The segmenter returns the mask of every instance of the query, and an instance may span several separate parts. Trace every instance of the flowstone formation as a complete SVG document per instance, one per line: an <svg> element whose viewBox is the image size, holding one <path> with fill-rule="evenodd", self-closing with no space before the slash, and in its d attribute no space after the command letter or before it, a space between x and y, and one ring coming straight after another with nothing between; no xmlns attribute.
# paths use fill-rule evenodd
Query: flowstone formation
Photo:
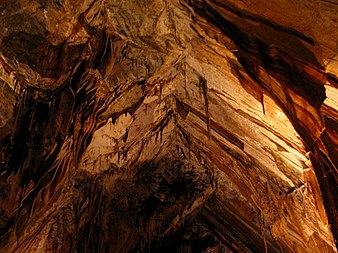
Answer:
<svg viewBox="0 0 338 253"><path fill-rule="evenodd" d="M117 252L183 252L337 252L338 112L338 6L335 0L266 1L260 0L241 1L229 0L86 0L82 1L60 0L0 0L0 252Z"/></svg>

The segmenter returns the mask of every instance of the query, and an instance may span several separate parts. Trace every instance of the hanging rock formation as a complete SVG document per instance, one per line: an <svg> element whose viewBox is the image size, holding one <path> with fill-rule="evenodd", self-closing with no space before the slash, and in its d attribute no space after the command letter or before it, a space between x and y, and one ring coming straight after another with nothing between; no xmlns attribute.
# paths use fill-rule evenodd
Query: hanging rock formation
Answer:
<svg viewBox="0 0 338 253"><path fill-rule="evenodd" d="M266 0L241 1L235 0L88 0L82 1L60 0L0 0L0 252L182 252L337 252L338 114L338 3L334 0Z"/></svg>

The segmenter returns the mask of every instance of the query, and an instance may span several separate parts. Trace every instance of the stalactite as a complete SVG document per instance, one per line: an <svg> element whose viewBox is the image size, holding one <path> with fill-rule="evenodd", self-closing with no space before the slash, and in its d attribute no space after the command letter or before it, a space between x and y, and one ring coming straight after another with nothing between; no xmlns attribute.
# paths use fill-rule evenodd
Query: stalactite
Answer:
<svg viewBox="0 0 338 253"><path fill-rule="evenodd" d="M13 90L16 95L17 92L17 88L19 84L19 82L15 77L14 80L14 89Z"/></svg>
<svg viewBox="0 0 338 253"><path fill-rule="evenodd" d="M15 132L17 128L20 115L22 112L22 108L24 107L26 100L27 92L26 94L26 89L24 88L20 85L19 100L16 105L14 109L15 118L12 131L11 141L11 145L13 145L13 140L15 136Z"/></svg>
<svg viewBox="0 0 338 253"><path fill-rule="evenodd" d="M204 100L205 111L206 117L207 129L209 137L210 140L210 123L209 106L208 91L207 82L205 78L201 76L199 76L199 85L201 86L203 94Z"/></svg>
<svg viewBox="0 0 338 253"><path fill-rule="evenodd" d="M262 235L263 241L264 243L265 253L268 253L268 249L266 237L266 232L264 215L265 214L261 213L259 219L259 223Z"/></svg>
<svg viewBox="0 0 338 253"><path fill-rule="evenodd" d="M189 159L190 161L191 151L191 139L188 133L186 133L184 129L180 126L178 124L178 129L181 134L182 134L183 138L183 140L187 143L188 147L189 155Z"/></svg>

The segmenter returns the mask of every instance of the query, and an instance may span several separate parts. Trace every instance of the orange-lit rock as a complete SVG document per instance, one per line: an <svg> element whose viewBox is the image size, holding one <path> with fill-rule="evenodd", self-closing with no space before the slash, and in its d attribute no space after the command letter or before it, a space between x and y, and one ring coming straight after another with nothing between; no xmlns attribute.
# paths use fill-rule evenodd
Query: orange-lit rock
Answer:
<svg viewBox="0 0 338 253"><path fill-rule="evenodd" d="M337 252L338 112L337 17L338 5L333 1L303 1L292 2L284 0L262 1L205 0L87 1L52 0L48 1L2 0L0 4L0 209L0 252L278 252Z"/></svg>

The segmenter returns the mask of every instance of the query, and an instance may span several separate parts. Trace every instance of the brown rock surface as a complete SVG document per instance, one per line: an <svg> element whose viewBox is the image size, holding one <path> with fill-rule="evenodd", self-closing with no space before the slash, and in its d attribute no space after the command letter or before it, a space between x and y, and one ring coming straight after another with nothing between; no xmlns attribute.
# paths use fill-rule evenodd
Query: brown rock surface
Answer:
<svg viewBox="0 0 338 253"><path fill-rule="evenodd" d="M334 0L267 1L259 0L242 1L228 0L108 0L73 1L67 0L0 0L0 252L308 252L337 252L338 114L338 3Z"/></svg>

